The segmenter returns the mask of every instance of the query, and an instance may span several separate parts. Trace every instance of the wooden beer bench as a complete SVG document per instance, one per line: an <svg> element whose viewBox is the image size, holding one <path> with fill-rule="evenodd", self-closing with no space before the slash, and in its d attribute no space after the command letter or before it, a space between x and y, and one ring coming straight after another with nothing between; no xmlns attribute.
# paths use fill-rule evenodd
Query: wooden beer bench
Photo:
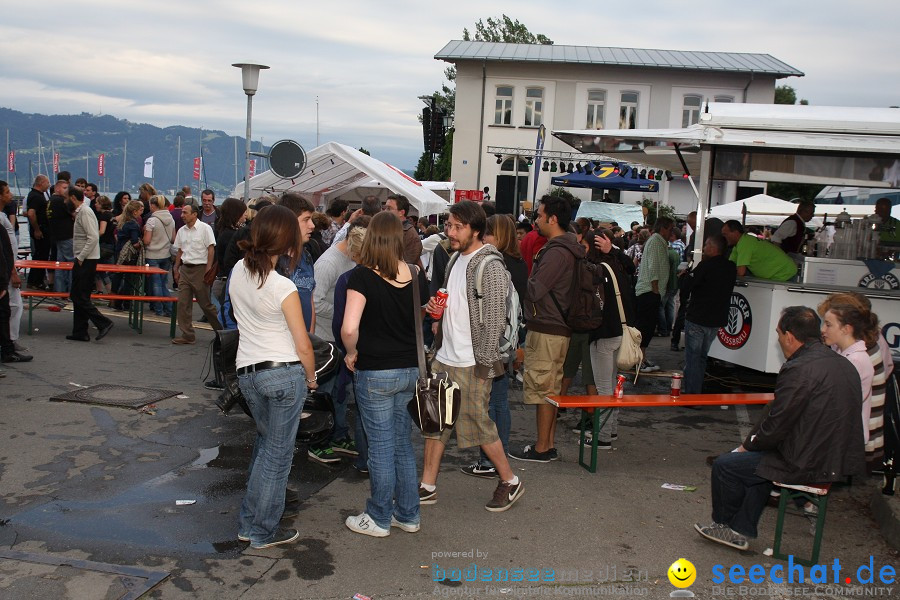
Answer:
<svg viewBox="0 0 900 600"><path fill-rule="evenodd" d="M620 408L636 408L690 406L757 405L767 404L775 398L773 393L717 393L713 394L683 394L676 399L667 394L626 395L621 398L616 398L612 395L548 396L546 401L560 408L581 409L587 415L592 415L592 423L590 451L591 460L589 464L585 462L585 419L581 420L579 452L579 464L592 473L596 473L599 431L608 419L613 409Z"/></svg>
<svg viewBox="0 0 900 600"><path fill-rule="evenodd" d="M133 294L91 294L91 300L128 301L132 302L129 312L129 326L142 334L144 302L173 302L170 326L170 335L174 338L178 298L165 296L145 296L144 276L156 274L167 274L166 270L157 267L109 264L97 264L97 272L118 273L137 276ZM45 301L50 300L69 299L69 293L44 290L22 289L21 296L28 299L28 336L33 334L33 310ZM17 269L35 268L49 270L73 270L73 262L38 261L34 260L17 260L15 264Z"/></svg>

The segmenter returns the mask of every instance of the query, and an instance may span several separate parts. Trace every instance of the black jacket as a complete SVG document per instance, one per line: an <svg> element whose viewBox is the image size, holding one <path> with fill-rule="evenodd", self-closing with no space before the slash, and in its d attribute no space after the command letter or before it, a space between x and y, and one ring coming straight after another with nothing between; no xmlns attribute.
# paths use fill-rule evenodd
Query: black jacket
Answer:
<svg viewBox="0 0 900 600"><path fill-rule="evenodd" d="M723 255L705 258L685 277L689 278L684 282L690 293L690 299L686 315L686 319L698 325L706 327L724 327L727 323L731 296L736 280L736 265Z"/></svg>
<svg viewBox="0 0 900 600"><path fill-rule="evenodd" d="M798 349L783 365L776 380L775 399L767 406L763 416L743 444L747 450L766 452L756 471L760 477L784 483L807 484L841 481L852 475L865 473L865 459L862 415L862 397L860 377L852 363L819 342L811 342Z"/></svg>
<svg viewBox="0 0 900 600"><path fill-rule="evenodd" d="M609 272L601 263L607 263L615 273L625 315L626 324L634 325L636 318L636 302L632 283L632 279L625 269L625 263L620 259L624 257L633 267L633 263L619 248L613 248L608 255L600 256L599 260L603 269L604 283L604 296L603 319L601 325L590 332L589 339L592 342L598 339L605 339L617 337L622 335L621 317L615 292L615 287Z"/></svg>

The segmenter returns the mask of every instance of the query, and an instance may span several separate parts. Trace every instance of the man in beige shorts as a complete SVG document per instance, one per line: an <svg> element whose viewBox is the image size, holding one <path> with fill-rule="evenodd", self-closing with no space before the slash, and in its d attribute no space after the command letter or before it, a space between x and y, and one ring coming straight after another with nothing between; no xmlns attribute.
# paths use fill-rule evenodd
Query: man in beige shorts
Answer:
<svg viewBox="0 0 900 600"><path fill-rule="evenodd" d="M499 352L499 341L506 322L506 298L509 281L502 255L493 246L483 244L482 239L487 217L480 205L466 200L450 207L448 236L456 253L448 267L444 285L449 295L441 320L435 324L438 349L431 368L436 372L447 372L451 380L459 386L461 393L460 413L454 428L445 430L441 435L426 436L423 475L419 490L420 504L433 504L437 502L436 480L442 456L453 431L457 433L457 443L460 448L480 446L495 467L500 480L491 500L485 505L486 511L497 512L507 511L523 492L523 484L512 472L497 431L488 411L493 377L504 372ZM483 294L480 300L476 299L475 273L478 265L484 261ZM436 308L433 297L428 304L428 312L434 312Z"/></svg>
<svg viewBox="0 0 900 600"><path fill-rule="evenodd" d="M518 460L537 462L548 462L559 457L555 445L556 407L546 402L545 397L559 393L563 376L563 367L571 334L565 319L570 300L569 295L576 257L583 257L585 252L572 233L566 233L572 212L569 203L563 198L546 195L540 199L535 226L548 241L538 253L527 286L526 299L523 304L528 332L525 344L524 403L536 405L537 442L520 450L510 450L509 456Z"/></svg>

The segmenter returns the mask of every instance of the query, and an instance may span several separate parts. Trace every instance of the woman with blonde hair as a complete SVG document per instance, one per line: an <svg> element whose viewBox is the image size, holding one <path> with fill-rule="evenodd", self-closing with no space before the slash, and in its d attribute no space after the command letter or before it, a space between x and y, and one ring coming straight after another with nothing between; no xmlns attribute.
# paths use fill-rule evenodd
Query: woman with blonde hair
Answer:
<svg viewBox="0 0 900 600"><path fill-rule="evenodd" d="M229 291L234 315L240 330L236 362L239 384L257 427L245 497L240 508L238 538L259 549L292 542L300 536L296 529L279 527L285 506L285 491L293 457L299 420L307 391L317 388L313 351L304 320L297 288L293 282L276 271L275 266L281 256L290 256L292 269L301 255L301 237L297 218L289 208L272 206L261 211L252 224L250 240L239 242L246 255L234 265L229 282Z"/></svg>
<svg viewBox="0 0 900 600"><path fill-rule="evenodd" d="M364 513L346 518L346 526L354 532L375 537L387 537L394 526L411 533L418 531L420 520L416 461L410 437L411 421L407 405L413 394L418 373L418 352L414 311L421 308L414 303L413 285L420 285L420 299L427 298L427 286L423 274L403 261L403 232L401 220L392 212L381 212L373 217L367 229L357 267L352 271L348 281L347 301L341 335L346 351L345 364L354 374L357 404L368 443L371 494Z"/></svg>
<svg viewBox="0 0 900 600"><path fill-rule="evenodd" d="M132 200L124 206L116 232L115 256L117 264L137 265L142 255L142 232L141 217L144 207L143 202ZM113 273L111 287L113 293L122 293L123 283L126 279L121 273ZM129 302L114 301L110 305L118 310L128 308ZM128 275L127 280L132 281L135 275Z"/></svg>
<svg viewBox="0 0 900 600"><path fill-rule="evenodd" d="M885 405L888 387L892 385L893 359L889 348L878 326L877 316L871 313L871 303L864 295L853 292L843 292L828 296L818 307L818 312L823 318L833 306L849 306L859 313L870 315L870 320L864 328L866 336L864 340L867 354L872 368L868 420L864 419L863 423L866 428L867 439L866 446L866 461L868 473L881 468L884 457L885 427ZM863 390L865 396L866 388L864 383Z"/></svg>
<svg viewBox="0 0 900 600"><path fill-rule="evenodd" d="M166 207L167 203L165 196L157 194L150 197L149 202L151 214L146 221L142 240L144 244L146 264L162 269L168 272L172 265L172 257L171 250L176 231L176 227L174 219ZM157 297L165 297L169 295L166 285L168 274L156 274L148 276L148 294ZM157 316L171 316L172 305L167 302L150 302L150 309L154 311Z"/></svg>

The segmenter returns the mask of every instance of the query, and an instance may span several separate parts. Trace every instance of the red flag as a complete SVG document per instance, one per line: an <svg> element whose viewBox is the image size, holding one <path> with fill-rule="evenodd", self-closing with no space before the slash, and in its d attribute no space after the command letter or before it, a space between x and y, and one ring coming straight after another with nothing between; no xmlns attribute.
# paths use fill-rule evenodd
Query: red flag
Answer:
<svg viewBox="0 0 900 600"><path fill-rule="evenodd" d="M53 172L55 173L59 173L59 153L54 153L53 158Z"/></svg>
<svg viewBox="0 0 900 600"><path fill-rule="evenodd" d="M254 177L256 173L256 159L252 159L248 162L250 163L249 174L250 178Z"/></svg>
<svg viewBox="0 0 900 600"><path fill-rule="evenodd" d="M201 167L202 159L201 157L195 157L193 164L193 180L200 180Z"/></svg>
<svg viewBox="0 0 900 600"><path fill-rule="evenodd" d="M105 176L105 154L99 154L98 159L97 166L98 176L101 177Z"/></svg>
<svg viewBox="0 0 900 600"><path fill-rule="evenodd" d="M15 172L15 155L14 151L9 151L8 156L8 165L7 170L10 172Z"/></svg>

